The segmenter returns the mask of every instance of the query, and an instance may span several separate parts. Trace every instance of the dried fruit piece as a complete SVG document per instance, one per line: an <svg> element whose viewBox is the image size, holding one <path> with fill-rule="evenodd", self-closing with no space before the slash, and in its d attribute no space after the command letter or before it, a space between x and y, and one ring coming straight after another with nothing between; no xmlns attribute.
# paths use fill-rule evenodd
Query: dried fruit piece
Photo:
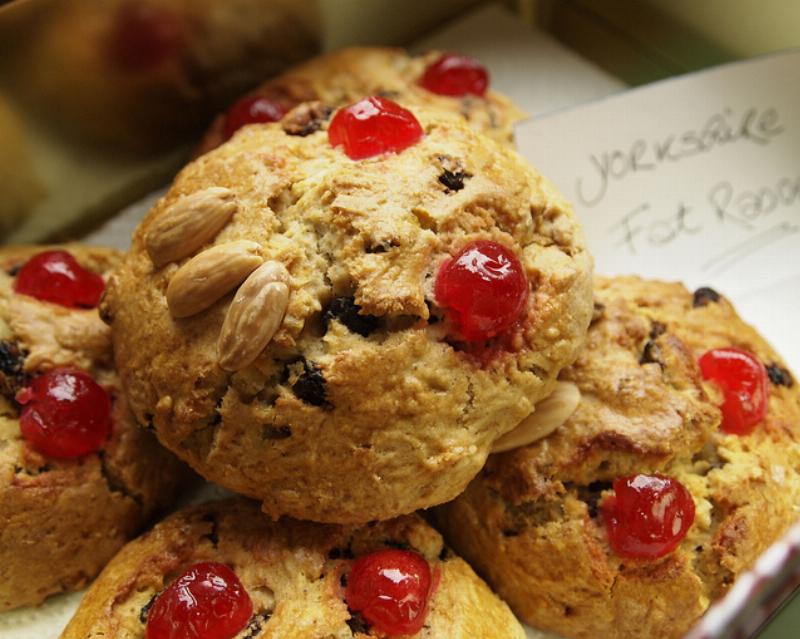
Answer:
<svg viewBox="0 0 800 639"><path fill-rule="evenodd" d="M88 374L82 371L67 369L56 369L33 379L27 387L17 393L16 400L23 407L19 419L21 433L34 449L47 456L58 458L70 458L82 456L100 449L108 437L111 427L111 401L107 392Z"/></svg>
<svg viewBox="0 0 800 639"><path fill-rule="evenodd" d="M233 191L223 187L211 187L180 198L161 214L150 224L145 236L145 247L151 259L156 267L187 257L215 237L228 222L238 208Z"/></svg>
<svg viewBox="0 0 800 639"><path fill-rule="evenodd" d="M280 326L288 306L289 292L288 283L290 274L280 262L267 261L250 274L237 292L227 312L218 341L218 352L219 364L222 369L233 372L241 369L253 362L268 344Z"/></svg>
<svg viewBox="0 0 800 639"><path fill-rule="evenodd" d="M148 614L145 639L232 639L247 626L253 612L252 600L236 574L224 564L213 562L201 562L191 566L180 575L157 597Z"/></svg>
<svg viewBox="0 0 800 639"><path fill-rule="evenodd" d="M376 96L371 96L338 110L331 121L328 131L330 145L335 147L341 145L349 159L358 160L392 152L397 153L415 144L423 135L422 127L412 113L391 100Z"/></svg>
<svg viewBox="0 0 800 639"><path fill-rule="evenodd" d="M264 96L246 96L239 100L230 107L225 116L224 133L226 140L232 137L237 130L248 124L277 122L286 114L285 108L276 101Z"/></svg>
<svg viewBox="0 0 800 639"><path fill-rule="evenodd" d="M52 250L38 253L26 262L18 272L13 287L15 292L71 308L93 308L97 306L105 289L105 284L101 276L82 267L71 254L63 250Z"/></svg>
<svg viewBox="0 0 800 639"><path fill-rule="evenodd" d="M783 367L777 363L774 362L766 366L767 373L770 381L773 385L779 386L783 386L790 388L794 385L794 381L790 372L787 368Z"/></svg>
<svg viewBox="0 0 800 639"><path fill-rule="evenodd" d="M197 255L181 267L172 278L167 288L166 297L170 312L174 318L189 317L209 307L245 280L263 261L259 254L261 248L257 243L246 240L239 240L214 246Z"/></svg>
<svg viewBox="0 0 800 639"><path fill-rule="evenodd" d="M386 549L360 557L354 561L348 577L345 597L349 608L358 613L378 631L388 636L409 635L419 632L425 621L432 581L430 566L424 557L415 552L406 550Z"/></svg>
<svg viewBox="0 0 800 639"><path fill-rule="evenodd" d="M292 391L298 398L305 402L314 406L323 407L329 406L326 381L320 368L313 363L302 360L303 370L292 385Z"/></svg>
<svg viewBox="0 0 800 639"><path fill-rule="evenodd" d="M740 435L748 435L765 418L768 407L768 389L767 372L762 362L751 353L737 348L722 348L709 350L699 360L700 369L704 379L714 382L722 390L723 396L721 429L725 432Z"/></svg>
<svg viewBox="0 0 800 639"><path fill-rule="evenodd" d="M470 244L441 266L437 277L435 291L438 304L447 309L461 339L468 341L480 341L488 339L509 328L518 320L524 309L528 294L528 282L523 268L519 260L511 250L496 242L482 240Z"/></svg>
<svg viewBox="0 0 800 639"><path fill-rule="evenodd" d="M696 289L693 295L693 308L705 307L710 303L718 303L720 298L719 293L710 287L703 287Z"/></svg>
<svg viewBox="0 0 800 639"><path fill-rule="evenodd" d="M331 107L319 101L305 102L296 107L283 118L282 126L284 131L289 135L304 137L313 133L321 129L323 124L330 116L333 110Z"/></svg>
<svg viewBox="0 0 800 639"><path fill-rule="evenodd" d="M663 556L674 550L686 535L694 520L695 506L692 496L680 482L673 478L656 475L640 474L613 480L614 496L603 501L602 510L610 544L615 553L624 557L650 559Z"/></svg>
<svg viewBox="0 0 800 639"><path fill-rule="evenodd" d="M449 53L442 56L428 66L420 80L420 85L432 92L437 94L458 97L470 94L480 96L485 95L489 82L489 74L485 67L476 60L467 56Z"/></svg>
<svg viewBox="0 0 800 639"><path fill-rule="evenodd" d="M337 297L330 302L323 314L323 321L326 327L331 320L337 320L347 327L350 331L366 337L376 330L379 325L379 317L367 314L360 314L361 307L356 304L353 297Z"/></svg>
<svg viewBox="0 0 800 639"><path fill-rule="evenodd" d="M533 413L522 421L515 429L507 433L495 441L492 448L492 453L502 452L525 446L545 437L551 433L565 422L574 412L580 401L580 391L575 384L568 382L558 382L552 394L537 404Z"/></svg>

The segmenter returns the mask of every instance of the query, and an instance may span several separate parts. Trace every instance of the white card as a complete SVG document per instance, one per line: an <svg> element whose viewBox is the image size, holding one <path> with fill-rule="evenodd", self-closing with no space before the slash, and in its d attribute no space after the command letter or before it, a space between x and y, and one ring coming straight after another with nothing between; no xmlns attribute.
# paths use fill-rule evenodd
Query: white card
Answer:
<svg viewBox="0 0 800 639"><path fill-rule="evenodd" d="M797 371L800 367L800 339L788 328L786 311L800 307L800 68L800 51L795 50L712 69L659 83L524 123L518 130L519 150L571 200L582 222L600 274L636 273L646 277L684 281L690 288L708 284L726 294L771 341Z"/></svg>

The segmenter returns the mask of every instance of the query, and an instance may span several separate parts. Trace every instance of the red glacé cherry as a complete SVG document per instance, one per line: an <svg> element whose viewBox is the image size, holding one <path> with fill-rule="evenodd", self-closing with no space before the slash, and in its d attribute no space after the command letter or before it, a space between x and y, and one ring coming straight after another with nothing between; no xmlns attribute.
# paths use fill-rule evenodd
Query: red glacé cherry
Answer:
<svg viewBox="0 0 800 639"><path fill-rule="evenodd" d="M422 627L426 616L432 581L429 563L417 552L393 549L379 551L360 557L354 561L348 579L345 599L350 609L361 614L376 630L389 636L416 634Z"/></svg>
<svg viewBox="0 0 800 639"><path fill-rule="evenodd" d="M702 376L718 385L723 392L722 419L721 429L725 432L740 435L749 435L766 416L768 407L768 381L766 369L762 362L749 352L735 348L721 348L709 350L698 360Z"/></svg>
<svg viewBox="0 0 800 639"><path fill-rule="evenodd" d="M40 253L31 258L17 273L13 288L16 292L71 308L92 308L97 306L105 289L105 283L99 275L83 268L70 253L62 250L53 250Z"/></svg>
<svg viewBox="0 0 800 639"><path fill-rule="evenodd" d="M19 421L21 433L34 449L47 456L58 458L72 458L88 454L100 449L106 440L111 429L111 401L107 392L88 374L82 371L69 369L56 369L33 379L29 385L17 393L16 400L22 407Z"/></svg>
<svg viewBox="0 0 800 639"><path fill-rule="evenodd" d="M484 341L509 328L518 320L525 306L529 288L527 278L519 260L513 252L501 244L491 241L477 241L465 247L451 259L443 264L438 274L435 285L435 294L439 305L449 310L453 322L462 338L467 341Z"/></svg>
<svg viewBox="0 0 800 639"><path fill-rule="evenodd" d="M201 562L191 566L180 575L158 596L148 614L145 639L231 639L247 626L253 612L253 604L245 588L234 572L223 564L212 562Z"/></svg>
<svg viewBox="0 0 800 639"><path fill-rule="evenodd" d="M173 12L154 3L137 0L128 0L118 7L108 39L108 54L117 67L123 70L135 72L150 69L171 57L181 47L182 37L179 21Z"/></svg>
<svg viewBox="0 0 800 639"><path fill-rule="evenodd" d="M411 112L392 101L378 96L371 96L363 99L350 106L339 109L332 119L328 131L329 142L334 147L342 145L347 156L354 161L392 152L399 152L415 144L423 135L422 127Z"/></svg>
<svg viewBox="0 0 800 639"><path fill-rule="evenodd" d="M429 91L437 94L457 97L469 94L483 96L488 88L489 80L489 74L485 67L474 59L466 56L454 54L445 54L429 65L420 79L420 85Z"/></svg>
<svg viewBox="0 0 800 639"><path fill-rule="evenodd" d="M225 116L224 131L225 140L230 139L236 131L247 124L276 122L282 119L286 111L280 104L269 98L262 96L246 96L235 103L229 108Z"/></svg>
<svg viewBox="0 0 800 639"><path fill-rule="evenodd" d="M610 544L615 553L624 557L644 559L653 559L666 555L675 549L686 535L694 520L695 504L688 490L677 480L659 475L646 475L640 474L615 479L613 483L614 496L606 499L602 504L602 511Z"/></svg>

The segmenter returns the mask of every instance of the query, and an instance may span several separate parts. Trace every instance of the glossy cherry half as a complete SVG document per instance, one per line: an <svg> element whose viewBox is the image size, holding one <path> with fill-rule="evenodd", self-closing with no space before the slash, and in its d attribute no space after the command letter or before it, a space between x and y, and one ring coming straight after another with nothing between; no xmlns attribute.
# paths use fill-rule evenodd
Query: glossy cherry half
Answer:
<svg viewBox="0 0 800 639"><path fill-rule="evenodd" d="M224 135L226 140L232 137L234 133L245 125L257 123L268 123L280 121L287 111L277 102L264 96L246 96L235 103L229 108L225 116Z"/></svg>
<svg viewBox="0 0 800 639"><path fill-rule="evenodd" d="M525 307L529 288L528 281L521 263L513 251L496 242L481 240L468 245L442 265L436 279L435 293L438 304L447 310L461 338L467 341L480 341L488 339L509 328L519 319Z"/></svg>
<svg viewBox="0 0 800 639"><path fill-rule="evenodd" d="M437 94L458 97L470 94L478 96L485 95L489 82L489 74L486 68L476 60L467 56L449 53L443 55L427 67L420 80L420 85L429 91Z"/></svg>
<svg viewBox="0 0 800 639"><path fill-rule="evenodd" d="M418 142L423 136L422 127L413 114L393 101L377 96L371 96L363 99L349 106L338 110L332 118L328 131L329 142L333 147L341 146L348 157L354 160L360 160L391 152L398 153Z"/></svg>
<svg viewBox="0 0 800 639"><path fill-rule="evenodd" d="M686 535L695 518L695 505L691 495L682 483L673 478L657 475L639 474L615 479L613 483L614 495L604 500L602 510L610 545L616 554L625 557L648 559L658 558L672 552Z"/></svg>
<svg viewBox="0 0 800 639"><path fill-rule="evenodd" d="M71 254L62 250L52 250L39 253L31 258L18 272L13 287L15 292L71 308L92 308L97 306L105 289L105 284L101 276L83 268Z"/></svg>
<svg viewBox="0 0 800 639"><path fill-rule="evenodd" d="M354 561L348 579L346 594L346 601L350 609L359 613L378 631L389 636L415 634L422 628L427 612L432 583L431 571L428 562L417 552L393 549L379 551L360 557Z"/></svg>
<svg viewBox="0 0 800 639"><path fill-rule="evenodd" d="M701 373L705 379L718 385L723 392L722 417L721 429L725 432L738 435L749 435L766 416L768 407L768 378L766 369L762 362L751 353L737 348L721 348L709 350L699 360Z"/></svg>
<svg viewBox="0 0 800 639"><path fill-rule="evenodd" d="M20 430L25 440L38 452L54 458L72 458L82 456L99 450L107 439L111 429L111 400L107 392L88 374L82 371L70 369L55 369L33 379L29 385L17 394L16 400L22 407L20 415Z"/></svg>
<svg viewBox="0 0 800 639"><path fill-rule="evenodd" d="M232 639L247 626L253 612L252 602L245 588L234 572L224 564L213 562L202 562L190 566L167 587L156 599L148 615L146 630L146 639Z"/></svg>
<svg viewBox="0 0 800 639"><path fill-rule="evenodd" d="M138 72L152 69L175 55L182 45L182 35L180 23L176 14L170 10L155 3L138 0L127 0L120 5L116 12L108 39L107 53L116 67L124 71Z"/></svg>

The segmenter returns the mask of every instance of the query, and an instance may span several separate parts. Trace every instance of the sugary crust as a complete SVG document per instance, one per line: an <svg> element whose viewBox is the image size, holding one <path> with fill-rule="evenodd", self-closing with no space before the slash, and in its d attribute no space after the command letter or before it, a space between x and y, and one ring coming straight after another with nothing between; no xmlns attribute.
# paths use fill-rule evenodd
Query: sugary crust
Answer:
<svg viewBox="0 0 800 639"><path fill-rule="evenodd" d="M736 346L754 353L765 363L785 370L777 353L737 315L726 298L710 301L702 295L693 296L682 286L628 277L596 281L597 317L589 331L586 349L562 377L574 381L584 394L576 414L553 435L526 448L491 457L485 469L460 498L438 510L437 519L449 542L480 571L526 622L566 637L624 639L639 637L677 639L796 518L800 499L800 396L789 372L781 373L783 384L770 383L769 414L752 435L740 437L719 432L718 390L699 378L695 360L710 348ZM616 476L655 470L678 478L693 494L697 512L694 526L675 552L657 561L622 560L611 552L597 507Z"/></svg>
<svg viewBox="0 0 800 639"><path fill-rule="evenodd" d="M279 124L244 128L230 142L190 164L137 230L128 256L109 286L107 310L113 321L117 361L133 408L142 424L152 420L161 442L195 467L203 476L232 490L262 500L265 513L333 523L355 523L388 518L453 499L481 468L494 440L518 424L551 389L559 370L575 358L591 315L591 260L570 206L516 154L471 131L457 116L419 109L415 112L427 134L403 153L354 162L329 145L325 128L306 137L286 134ZM182 196L213 186L230 188L239 208L213 243L242 239L259 241L263 258L283 263L290 273L290 300L282 326L255 363L232 375L218 367L216 343L231 296L189 319L174 320L163 293L180 263L155 269L144 248L144 238L153 221ZM432 287L441 262L475 239L493 239L511 248L521 259L531 285L529 304L520 325L474 354L450 345ZM377 316L375 328L365 337L335 318L325 322L322 314L334 298L355 301L362 315ZM296 381L311 371L324 393L316 405L295 388ZM447 166L468 174L459 190L447 189L438 179Z"/></svg>
<svg viewBox="0 0 800 639"><path fill-rule="evenodd" d="M112 363L110 331L94 310L72 310L13 293L11 273L44 247L11 247L0 250L0 454L0 586L0 610L41 603L48 595L85 586L115 553L160 508L169 503L185 470L150 434L138 428L125 403ZM113 435L101 452L73 461L48 459L28 447L20 434L15 394L29 376L59 366L86 369L113 397ZM66 247L84 267L106 276L119 259L118 252L108 249L70 245Z"/></svg>
<svg viewBox="0 0 800 639"><path fill-rule="evenodd" d="M437 108L460 114L474 129L502 143L510 143L513 138L513 125L526 117L507 97L489 90L485 96L450 97L434 94L419 86L418 82L426 67L440 56L442 52L430 51L423 55L412 57L401 48L351 47L321 56L296 66L265 82L248 95L264 96L274 100L288 111L303 102L319 101L331 107L338 108L370 95L384 95L408 108L423 107ZM225 118L224 114L217 117L201 142L197 153L204 153L224 143L224 128Z"/></svg>
<svg viewBox="0 0 800 639"><path fill-rule="evenodd" d="M501 602L462 560L445 550L440 536L415 515L360 528L318 525L290 520L273 522L260 513L257 504L238 499L200 505L175 514L123 549L91 587L61 639L91 639L108 636L117 639L141 639L144 635L148 605L173 577L191 564L201 561L221 562L235 570L255 605L252 621L236 638L263 639L274 637L350 639L375 636L361 618L352 616L346 605L342 585L354 557L387 547L400 547L417 551L425 557L440 582L431 596L424 629L415 636L421 639L524 638L524 632L505 604Z"/></svg>

